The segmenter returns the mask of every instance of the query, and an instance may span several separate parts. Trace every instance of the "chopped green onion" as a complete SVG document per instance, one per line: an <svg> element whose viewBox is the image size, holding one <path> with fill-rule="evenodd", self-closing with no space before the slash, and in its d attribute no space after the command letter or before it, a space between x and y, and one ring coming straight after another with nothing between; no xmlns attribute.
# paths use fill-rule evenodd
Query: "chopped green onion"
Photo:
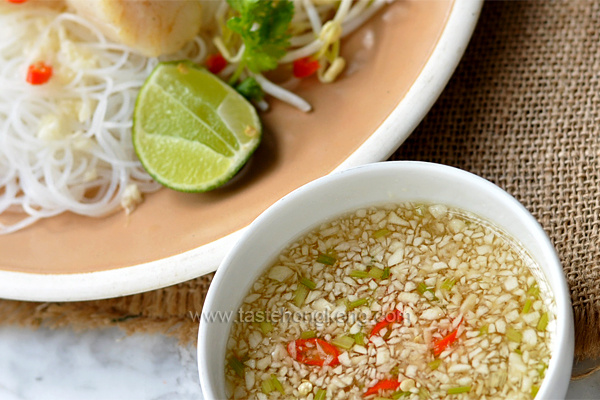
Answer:
<svg viewBox="0 0 600 400"><path fill-rule="evenodd" d="M304 277L300 277L300 283L307 287L308 289L312 290L316 289L316 285L317 286L315 282L309 279Z"/></svg>
<svg viewBox="0 0 600 400"><path fill-rule="evenodd" d="M518 343L520 343L522 339L522 333L509 326L509 327L506 328L506 338L510 341Z"/></svg>
<svg viewBox="0 0 600 400"><path fill-rule="evenodd" d="M516 348L515 350L515 354L516 353L522 356L523 355L522 351L518 348Z"/></svg>
<svg viewBox="0 0 600 400"><path fill-rule="evenodd" d="M421 387L418 392L418 394L419 398L423 400L428 399L430 398L430 394L428 390L426 388L422 387Z"/></svg>
<svg viewBox="0 0 600 400"><path fill-rule="evenodd" d="M392 333L392 329L390 329L389 324L388 326L385 333L382 337L382 339L386 341L390 338Z"/></svg>
<svg viewBox="0 0 600 400"><path fill-rule="evenodd" d="M383 237L391 233L388 229L384 228L385 229L381 229L373 233L372 237L375 239L377 239L381 237Z"/></svg>
<svg viewBox="0 0 600 400"><path fill-rule="evenodd" d="M486 335L488 334L488 329L489 329L488 325L483 325L479 330L479 336Z"/></svg>
<svg viewBox="0 0 600 400"><path fill-rule="evenodd" d="M420 282L417 286L417 291L422 295L427 291L429 290L424 282Z"/></svg>
<svg viewBox="0 0 600 400"><path fill-rule="evenodd" d="M544 313L540 318L540 320L539 320L536 328L537 330L542 332L545 331L548 325L549 321L549 317L548 313Z"/></svg>
<svg viewBox="0 0 600 400"><path fill-rule="evenodd" d="M532 398L535 398L539 390L539 387L534 385L532 385L531 390L531 394Z"/></svg>
<svg viewBox="0 0 600 400"><path fill-rule="evenodd" d="M240 378L244 378L245 374L244 368L244 364L235 356L231 356L229 360L229 365Z"/></svg>
<svg viewBox="0 0 600 400"><path fill-rule="evenodd" d="M354 310L353 309L364 305L368 303L368 299L364 298L363 298L361 299L360 299L350 302L347 303L347 307L348 311Z"/></svg>
<svg viewBox="0 0 600 400"><path fill-rule="evenodd" d="M273 325L269 322L264 321L266 322L260 322L260 328L263 334L263 335L267 335L274 329Z"/></svg>
<svg viewBox="0 0 600 400"><path fill-rule="evenodd" d="M397 400L403 397L406 397L410 395L412 393L408 391L397 391L392 394L391 397L393 400Z"/></svg>
<svg viewBox="0 0 600 400"><path fill-rule="evenodd" d="M390 370L389 374L393 376L397 376L401 372L400 370L400 366L396 365Z"/></svg>
<svg viewBox="0 0 600 400"><path fill-rule="evenodd" d="M274 389L271 379L267 379L263 381L261 387L263 393L267 395L271 393Z"/></svg>
<svg viewBox="0 0 600 400"><path fill-rule="evenodd" d="M450 279L445 279L441 286L441 288L446 290L449 291L452 289L456 282L455 279L449 278Z"/></svg>
<svg viewBox="0 0 600 400"><path fill-rule="evenodd" d="M390 269L391 268L387 267L385 269L384 267L384 272L382 276L382 279L388 279L390 275Z"/></svg>
<svg viewBox="0 0 600 400"><path fill-rule="evenodd" d="M320 253L317 258L317 262L328 265L333 265L336 263L337 259L336 257L331 255Z"/></svg>
<svg viewBox="0 0 600 400"><path fill-rule="evenodd" d="M360 332L359 332L354 335L354 339L356 344L361 346L365 346L366 342L365 341L365 337L364 333Z"/></svg>
<svg viewBox="0 0 600 400"><path fill-rule="evenodd" d="M301 334L301 339L311 339L317 337L316 331L312 330L308 331L303 331Z"/></svg>
<svg viewBox="0 0 600 400"><path fill-rule="evenodd" d="M365 278L369 276L367 271L355 270L354 270L350 272L349 276L353 278Z"/></svg>
<svg viewBox="0 0 600 400"><path fill-rule="evenodd" d="M305 286L301 284L299 284L294 294L293 301L297 308L298 307L301 308L309 292L309 289Z"/></svg>
<svg viewBox="0 0 600 400"><path fill-rule="evenodd" d="M326 398L327 392L325 389L321 388L319 388L316 393L314 400L325 400Z"/></svg>
<svg viewBox="0 0 600 400"><path fill-rule="evenodd" d="M528 298L525 303L522 312L524 314L526 314L530 312L533 302L531 298Z"/></svg>
<svg viewBox="0 0 600 400"><path fill-rule="evenodd" d="M547 365L545 363L541 363L541 365L538 369L539 376L543 378L545 374L546 368L547 370Z"/></svg>
<svg viewBox="0 0 600 400"><path fill-rule="evenodd" d="M275 374L272 374L271 377L271 381L273 388L281 393L281 394L285 394L284 388L283 387L281 383Z"/></svg>
<svg viewBox="0 0 600 400"><path fill-rule="evenodd" d="M417 286L417 291L422 295L426 294L424 293L426 292L430 292L434 295L433 296L432 300L438 300L438 299L435 295L433 290L430 288L428 288L424 282L420 282Z"/></svg>
<svg viewBox="0 0 600 400"><path fill-rule="evenodd" d="M450 394L455 394L466 393L470 391L471 390L471 386L463 386L461 387L451 388L447 390L447 393Z"/></svg>
<svg viewBox="0 0 600 400"><path fill-rule="evenodd" d="M384 397L382 397L378 396L373 399L374 400L392 400L392 399Z"/></svg>
<svg viewBox="0 0 600 400"><path fill-rule="evenodd" d="M382 278L384 274L384 270L377 267L373 267L369 270L368 275L371 277L375 279L380 279Z"/></svg>
<svg viewBox="0 0 600 400"><path fill-rule="evenodd" d="M436 370L442 364L442 360L440 359L436 359L433 361L428 363L428 367L429 366L431 370Z"/></svg>
<svg viewBox="0 0 600 400"><path fill-rule="evenodd" d="M343 349L347 350L351 349L355 342L354 338L347 336L340 336L331 340L331 344Z"/></svg>
<svg viewBox="0 0 600 400"><path fill-rule="evenodd" d="M528 296L532 296L534 299L538 299L539 298L540 290L537 284L537 282L533 282L535 283L528 289L527 294Z"/></svg>

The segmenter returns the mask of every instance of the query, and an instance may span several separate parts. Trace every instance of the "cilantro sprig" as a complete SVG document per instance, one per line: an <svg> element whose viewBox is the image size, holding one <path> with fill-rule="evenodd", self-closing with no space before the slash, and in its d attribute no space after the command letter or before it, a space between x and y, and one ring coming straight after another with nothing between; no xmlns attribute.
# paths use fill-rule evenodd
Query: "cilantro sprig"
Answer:
<svg viewBox="0 0 600 400"><path fill-rule="evenodd" d="M256 80L252 77L248 77L243 81L239 84L234 87L244 97L249 100L259 101L264 98L264 93L261 87Z"/></svg>
<svg viewBox="0 0 600 400"><path fill-rule="evenodd" d="M230 7L239 14L227 20L227 28L240 35L245 45L244 53L240 64L239 73L234 74L236 81L244 67L255 73L271 70L277 67L279 59L285 55L290 43L289 25L294 14L294 7L293 2L286 0L227 0Z"/></svg>

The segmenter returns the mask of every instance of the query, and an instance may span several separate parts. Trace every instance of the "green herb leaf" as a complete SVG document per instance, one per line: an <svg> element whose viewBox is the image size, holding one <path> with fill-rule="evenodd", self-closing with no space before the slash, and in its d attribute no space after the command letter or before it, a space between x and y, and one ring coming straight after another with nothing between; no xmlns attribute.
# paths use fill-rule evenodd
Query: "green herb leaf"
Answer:
<svg viewBox="0 0 600 400"><path fill-rule="evenodd" d="M274 69L278 66L278 60L286 54L287 49L290 45L290 36L288 32L290 23L294 14L294 5L292 1L286 0L273 1L269 0L227 0L229 4L239 15L231 18L227 21L227 28L240 35L245 45L242 61L250 71L257 73Z"/></svg>
<svg viewBox="0 0 600 400"><path fill-rule="evenodd" d="M264 93L261 87L256 80L252 77L248 77L243 81L239 84L235 86L236 91L237 91L244 97L251 102L252 100L259 101L264 98Z"/></svg>

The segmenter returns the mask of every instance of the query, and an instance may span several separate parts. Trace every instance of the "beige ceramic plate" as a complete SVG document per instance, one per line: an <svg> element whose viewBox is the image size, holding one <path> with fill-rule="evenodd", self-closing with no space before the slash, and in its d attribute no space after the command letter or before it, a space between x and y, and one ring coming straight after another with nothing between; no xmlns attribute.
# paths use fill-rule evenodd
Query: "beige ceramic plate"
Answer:
<svg viewBox="0 0 600 400"><path fill-rule="evenodd" d="M481 6L481 0L396 0L345 41L344 48L349 64L345 75L333 85L320 85L311 80L295 90L313 105L315 111L305 114L273 100L271 110L262 116L265 127L264 141L250 163L235 180L222 189L207 194L183 194L164 189L147 197L144 203L128 218L121 214L95 219L68 214L41 221L31 227L0 238L0 297L29 300L62 301L106 298L150 290L184 281L215 270L224 255L245 227L266 208L287 193L312 180L336 170L386 159L413 130L438 97L461 57L475 25Z"/></svg>

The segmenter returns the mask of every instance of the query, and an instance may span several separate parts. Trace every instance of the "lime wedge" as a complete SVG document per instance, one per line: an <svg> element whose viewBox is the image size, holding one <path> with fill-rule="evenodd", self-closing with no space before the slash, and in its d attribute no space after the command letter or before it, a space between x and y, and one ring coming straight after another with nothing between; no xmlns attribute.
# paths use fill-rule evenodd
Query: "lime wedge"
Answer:
<svg viewBox="0 0 600 400"><path fill-rule="evenodd" d="M262 132L260 121L254 107L231 87L206 70L188 61L159 63L141 88L137 98L133 120L133 144L138 157L146 170L158 183L175 190L190 192L203 192L217 188L232 178L247 161L260 143Z"/></svg>

